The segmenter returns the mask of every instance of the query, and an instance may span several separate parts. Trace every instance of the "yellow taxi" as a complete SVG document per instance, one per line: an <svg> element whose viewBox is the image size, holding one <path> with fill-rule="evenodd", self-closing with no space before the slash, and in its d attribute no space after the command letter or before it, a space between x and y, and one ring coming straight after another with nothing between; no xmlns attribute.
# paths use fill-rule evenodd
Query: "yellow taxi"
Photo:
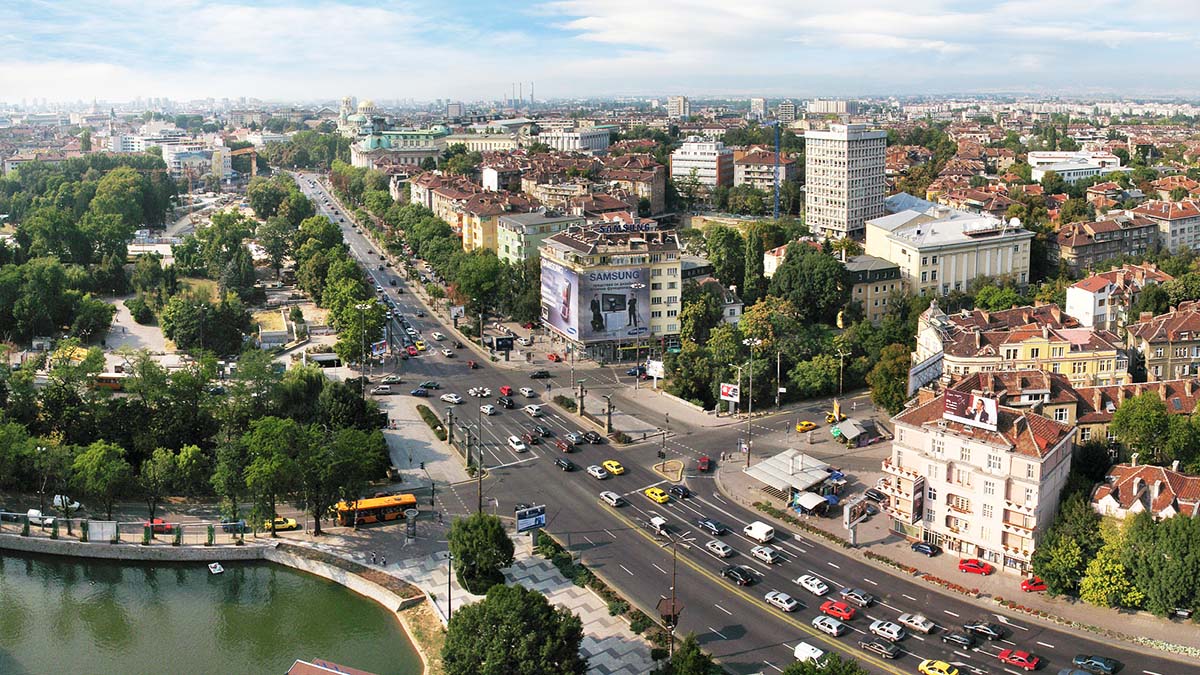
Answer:
<svg viewBox="0 0 1200 675"><path fill-rule="evenodd" d="M426 351L427 347L426 343L423 341L415 341L415 347L420 351Z"/></svg>
<svg viewBox="0 0 1200 675"><path fill-rule="evenodd" d="M843 413L826 412L826 423L833 424L847 419L847 416Z"/></svg>
<svg viewBox="0 0 1200 675"><path fill-rule="evenodd" d="M624 468L619 462L613 460L607 460L602 462L602 467L612 475L620 475L626 472Z"/></svg>
<svg viewBox="0 0 1200 675"><path fill-rule="evenodd" d="M795 426L795 430L798 432L805 432L810 431L817 428L817 424L807 420L803 420L798 422Z"/></svg>
<svg viewBox="0 0 1200 675"><path fill-rule="evenodd" d="M650 487L645 490L644 494L653 501L660 504L666 504L669 500L669 495L665 491L658 487Z"/></svg>
<svg viewBox="0 0 1200 675"><path fill-rule="evenodd" d="M921 662L918 667L918 671L923 675L959 675L959 670L947 662L929 659Z"/></svg>
<svg viewBox="0 0 1200 675"><path fill-rule="evenodd" d="M296 520L291 518L277 517L274 520L274 527L275 531L283 531L298 530L299 526ZM263 529L267 531L271 530L272 524L271 519L263 522Z"/></svg>

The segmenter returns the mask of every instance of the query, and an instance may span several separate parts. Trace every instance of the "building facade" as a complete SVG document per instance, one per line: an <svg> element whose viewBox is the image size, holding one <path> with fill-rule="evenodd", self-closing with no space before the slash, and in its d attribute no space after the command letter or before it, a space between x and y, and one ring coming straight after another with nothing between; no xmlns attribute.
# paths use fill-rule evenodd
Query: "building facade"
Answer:
<svg viewBox="0 0 1200 675"><path fill-rule="evenodd" d="M567 152L598 152L606 150L609 146L611 138L612 127L606 126L544 132L537 136L537 140L557 150Z"/></svg>
<svg viewBox="0 0 1200 675"><path fill-rule="evenodd" d="M780 103L776 109L776 119L781 122L790 123L796 121L796 113L797 111L795 102L788 100Z"/></svg>
<svg viewBox="0 0 1200 675"><path fill-rule="evenodd" d="M1147 380L1152 381L1186 378L1200 374L1200 304L1194 301L1183 302L1165 314L1151 317L1145 312L1136 322L1126 325L1126 338L1130 349L1135 351L1143 361Z"/></svg>
<svg viewBox="0 0 1200 675"><path fill-rule="evenodd" d="M806 222L813 233L832 238L864 238L866 221L884 215L886 131L870 129L866 124L834 125L827 131L805 131L806 161L806 189L805 198Z"/></svg>
<svg viewBox="0 0 1200 675"><path fill-rule="evenodd" d="M733 153L720 141L712 141L696 136L689 136L683 144L670 155L670 176L676 182L688 180L693 174L705 192L710 192L714 187L733 185L734 175Z"/></svg>
<svg viewBox="0 0 1200 675"><path fill-rule="evenodd" d="M690 102L686 96L669 96L667 100L667 113L669 119L676 120L685 120L690 117Z"/></svg>
<svg viewBox="0 0 1200 675"><path fill-rule="evenodd" d="M1072 272L1080 272L1109 260L1126 255L1139 256L1153 249L1158 240L1158 223L1143 216L1118 214L1100 221L1070 223L1063 225L1047 243L1048 258L1052 263L1066 265Z"/></svg>
<svg viewBox="0 0 1200 675"><path fill-rule="evenodd" d="M572 227L580 227L585 223L582 216L558 214L542 209L528 213L500 215L497 225L497 253L501 260L516 264L522 262L536 254L546 238Z"/></svg>
<svg viewBox="0 0 1200 675"><path fill-rule="evenodd" d="M746 154L734 161L734 186L749 186L767 192L773 192L775 185L776 171L778 171L778 179L781 187L786 180L795 180L797 176L795 161L787 157L777 157L775 152L760 150L756 150Z"/></svg>
<svg viewBox="0 0 1200 675"><path fill-rule="evenodd" d="M1141 265L1126 265L1116 269L1092 275L1067 288L1065 311L1086 327L1095 327L1119 333L1127 323L1129 311L1147 286L1170 281L1173 277L1158 269L1154 262Z"/></svg>
<svg viewBox="0 0 1200 675"><path fill-rule="evenodd" d="M438 161L446 147L446 139L450 134L449 129L439 124L427 129L399 129L374 132L361 137L351 145L351 164L356 167L374 169L384 157L389 164L419 166L427 157Z"/></svg>
<svg viewBox="0 0 1200 675"><path fill-rule="evenodd" d="M899 266L889 261L869 255L860 255L849 258L845 263L851 287L850 299L861 304L863 316L872 323L877 325L888 312L889 297L898 292L902 292L904 288Z"/></svg>
<svg viewBox="0 0 1200 675"><path fill-rule="evenodd" d="M1200 249L1200 202L1189 200L1179 202L1163 201L1153 201L1142 204L1131 211L1132 215L1146 218L1156 223L1158 227L1158 240L1161 245L1173 253L1183 249Z"/></svg>

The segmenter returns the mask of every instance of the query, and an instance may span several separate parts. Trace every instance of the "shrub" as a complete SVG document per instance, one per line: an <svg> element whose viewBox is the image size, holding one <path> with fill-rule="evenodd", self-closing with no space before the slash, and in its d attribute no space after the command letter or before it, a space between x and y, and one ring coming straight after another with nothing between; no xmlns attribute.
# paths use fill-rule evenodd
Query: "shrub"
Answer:
<svg viewBox="0 0 1200 675"><path fill-rule="evenodd" d="M616 430L612 435L614 441L619 444L629 444L632 440L628 434L622 431Z"/></svg>
<svg viewBox="0 0 1200 675"><path fill-rule="evenodd" d="M155 319L154 312L141 294L124 301L125 306L130 312L132 317L138 324L147 325L152 324Z"/></svg>
<svg viewBox="0 0 1200 675"><path fill-rule="evenodd" d="M552 401L557 405L572 413L576 412L577 410L576 400L574 398L562 395L555 395Z"/></svg>
<svg viewBox="0 0 1200 675"><path fill-rule="evenodd" d="M610 600L608 603L608 611L611 616L616 616L624 614L629 608L629 604L621 600Z"/></svg>
<svg viewBox="0 0 1200 675"><path fill-rule="evenodd" d="M630 623L630 629L636 634L641 634L649 628L653 626L653 623L649 617L640 611L635 610Z"/></svg>
<svg viewBox="0 0 1200 675"><path fill-rule="evenodd" d="M440 440L445 441L447 437L447 432L436 415L428 406L422 405L417 405L418 412L422 418Z"/></svg>

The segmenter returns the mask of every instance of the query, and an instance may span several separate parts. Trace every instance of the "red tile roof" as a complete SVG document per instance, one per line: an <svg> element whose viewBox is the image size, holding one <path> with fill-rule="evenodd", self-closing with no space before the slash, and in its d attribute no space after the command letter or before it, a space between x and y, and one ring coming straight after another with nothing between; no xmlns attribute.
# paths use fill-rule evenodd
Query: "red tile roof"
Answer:
<svg viewBox="0 0 1200 675"><path fill-rule="evenodd" d="M1020 410L1000 405L998 409L997 432L943 418L943 395L939 395L930 401L902 412L893 418L893 422L929 429L935 428L983 442L1010 447L1017 453L1028 457L1041 458L1071 434L1072 428L1033 412Z"/></svg>
<svg viewBox="0 0 1200 675"><path fill-rule="evenodd" d="M1105 482L1096 487L1092 495L1092 504L1096 504L1105 497L1111 497L1126 511L1139 502L1156 517L1169 508L1182 515L1194 517L1200 508L1200 477L1190 476L1171 469L1150 465L1119 464L1111 468Z"/></svg>
<svg viewBox="0 0 1200 675"><path fill-rule="evenodd" d="M1200 217L1200 206L1195 201L1185 200L1180 202L1160 201L1156 200L1147 202L1133 209L1133 213L1153 218L1167 220L1174 220Z"/></svg>

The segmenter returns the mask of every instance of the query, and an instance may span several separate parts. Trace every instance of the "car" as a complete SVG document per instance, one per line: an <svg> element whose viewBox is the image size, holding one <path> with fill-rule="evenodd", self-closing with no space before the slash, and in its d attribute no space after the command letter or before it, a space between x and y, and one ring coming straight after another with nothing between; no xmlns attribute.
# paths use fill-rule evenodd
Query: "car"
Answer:
<svg viewBox="0 0 1200 675"><path fill-rule="evenodd" d="M529 337L523 336L519 338L518 337L517 342L523 346L529 346L532 344L532 340Z"/></svg>
<svg viewBox="0 0 1200 675"><path fill-rule="evenodd" d="M420 318L424 318L426 315L424 311L422 310L417 310L415 314L416 316Z"/></svg>
<svg viewBox="0 0 1200 675"><path fill-rule="evenodd" d="M472 360L468 360L467 363L467 367L470 369L478 369L479 367L476 361Z"/></svg>
<svg viewBox="0 0 1200 675"><path fill-rule="evenodd" d="M1074 657L1073 662L1074 666L1090 672L1102 675L1114 675L1120 668L1121 664L1115 659L1098 655L1091 655L1081 654Z"/></svg>
<svg viewBox="0 0 1200 675"><path fill-rule="evenodd" d="M1021 668L1028 671L1037 669L1041 664L1041 659L1035 655L1027 651L1012 649L1004 649L996 657L1004 664Z"/></svg>
<svg viewBox="0 0 1200 675"><path fill-rule="evenodd" d="M411 391L410 390L410 395L418 397L428 397L428 391L422 388L417 388Z"/></svg>
<svg viewBox="0 0 1200 675"><path fill-rule="evenodd" d="M456 349L461 349L465 346L464 345L461 341L457 340L456 339L453 343L453 347Z"/></svg>
<svg viewBox="0 0 1200 675"><path fill-rule="evenodd" d="M175 525L168 523L161 518L155 518L143 522L143 527L150 527L152 532L155 534L170 534L175 532Z"/></svg>
<svg viewBox="0 0 1200 675"><path fill-rule="evenodd" d="M425 342L421 340L417 340L415 343L415 347L416 347L418 351L427 351L427 346Z"/></svg>
<svg viewBox="0 0 1200 675"><path fill-rule="evenodd" d="M506 385L502 385L499 389L500 395L505 396L511 396L513 392L512 386Z"/></svg>
<svg viewBox="0 0 1200 675"><path fill-rule="evenodd" d="M990 622L985 619L980 619L967 622L963 624L963 630L978 636L986 638L990 640L998 640L1003 638L1005 634L1004 628L998 624Z"/></svg>
<svg viewBox="0 0 1200 675"><path fill-rule="evenodd" d="M611 491L602 491L599 496L601 500L613 507L619 507L625 503L624 499L616 493Z"/></svg>
<svg viewBox="0 0 1200 675"><path fill-rule="evenodd" d="M622 464L615 460L610 459L602 462L601 464L606 470L614 475L620 475L625 473L625 469Z"/></svg>
<svg viewBox="0 0 1200 675"><path fill-rule="evenodd" d="M794 580L795 583L816 596L823 596L828 592L829 588L822 580L813 575L806 574L799 577Z"/></svg>
<svg viewBox="0 0 1200 675"><path fill-rule="evenodd" d="M949 631L941 634L941 640L942 642L956 648L970 649L974 647L977 641L975 637L972 633L961 631Z"/></svg>
<svg viewBox="0 0 1200 675"><path fill-rule="evenodd" d="M865 637L859 640L858 645L863 650L875 653L877 655L887 659L895 659L900 655L901 651L899 647L894 643L888 640L876 637L872 638Z"/></svg>
<svg viewBox="0 0 1200 675"><path fill-rule="evenodd" d="M560 457L555 459L555 465L565 472L574 471L577 469L577 465L571 461L565 458Z"/></svg>
<svg viewBox="0 0 1200 675"><path fill-rule="evenodd" d="M69 496L59 494L53 497L52 503L55 509L64 509L70 511L75 511L81 508L80 502L72 500Z"/></svg>
<svg viewBox="0 0 1200 675"><path fill-rule="evenodd" d="M439 383L435 381L422 381L419 386L425 389L432 389L436 390L441 388Z"/></svg>
<svg viewBox="0 0 1200 675"><path fill-rule="evenodd" d="M491 390L486 387L473 387L468 390L469 394L476 397L482 398L491 397Z"/></svg>
<svg viewBox="0 0 1200 675"><path fill-rule="evenodd" d="M644 494L653 501L660 504L664 504L668 502L670 498L668 494L660 488L656 487L651 487L644 490Z"/></svg>
<svg viewBox="0 0 1200 675"><path fill-rule="evenodd" d="M866 501L863 506L864 510L868 517L872 517L880 513L880 509L875 503L870 501Z"/></svg>
<svg viewBox="0 0 1200 675"><path fill-rule="evenodd" d="M582 433L583 438L588 442L594 444L602 443L604 439L599 433L593 430L589 430Z"/></svg>
<svg viewBox="0 0 1200 675"><path fill-rule="evenodd" d="M754 580L754 576L753 571L744 566L738 565L730 565L721 570L721 576L729 579L739 586L744 586L751 585Z"/></svg>
<svg viewBox="0 0 1200 675"><path fill-rule="evenodd" d="M233 534L244 534L247 530L247 525L245 520L239 519L233 519L227 518L221 520L221 528L223 532Z"/></svg>
<svg viewBox="0 0 1200 675"><path fill-rule="evenodd" d="M445 335L437 331L435 331L430 334L436 340L441 341L445 339Z"/></svg>
<svg viewBox="0 0 1200 675"><path fill-rule="evenodd" d="M41 510L35 509L29 509L26 514L26 516L31 524L41 526L54 524L55 518L52 516L44 516Z"/></svg>
<svg viewBox="0 0 1200 675"><path fill-rule="evenodd" d="M509 446L513 451L519 452L523 452L528 449L521 439L514 435L508 437L507 442Z"/></svg>
<svg viewBox="0 0 1200 675"><path fill-rule="evenodd" d="M769 546L755 546L750 551L751 555L759 560L768 564L775 564L782 561L782 557L777 549Z"/></svg>
<svg viewBox="0 0 1200 675"><path fill-rule="evenodd" d="M898 617L897 622L910 630L924 634L928 634L932 632L935 626L934 622L921 614L909 613L903 613Z"/></svg>
<svg viewBox="0 0 1200 675"><path fill-rule="evenodd" d="M848 605L842 601L826 600L820 607L820 611L824 614L843 620L852 620L856 612L855 608Z"/></svg>
<svg viewBox="0 0 1200 675"><path fill-rule="evenodd" d="M528 398L529 397L533 397L537 395L532 388L527 387L523 387L519 389L519 393L523 396Z"/></svg>
<svg viewBox="0 0 1200 675"><path fill-rule="evenodd" d="M408 325L407 321L405 321L405 333L412 337L415 337L419 335L415 328L411 327L411 325Z"/></svg>
<svg viewBox="0 0 1200 675"><path fill-rule="evenodd" d="M785 612L792 612L799 608L799 604L796 600L786 593L778 591L770 591L764 596L764 600L769 604Z"/></svg>
<svg viewBox="0 0 1200 675"><path fill-rule="evenodd" d="M381 382L385 384L392 384L401 383L402 381L401 377L395 374L391 374L384 377Z"/></svg>
<svg viewBox="0 0 1200 675"><path fill-rule="evenodd" d="M730 546L718 540L711 540L705 544L705 548L714 555L720 558L726 558L732 556L734 551Z"/></svg>
<svg viewBox="0 0 1200 675"><path fill-rule="evenodd" d="M542 437L548 437L552 435L552 431L548 428L544 426L535 424L532 428L533 432Z"/></svg>
<svg viewBox="0 0 1200 675"><path fill-rule="evenodd" d="M840 591L840 595L842 600L855 605L861 608L867 608L871 606L875 600L874 596L860 589L854 588L848 588Z"/></svg>
<svg viewBox="0 0 1200 675"><path fill-rule="evenodd" d="M558 362L562 361L562 357L555 353L551 353L547 355L547 359L552 362Z"/></svg>
<svg viewBox="0 0 1200 675"><path fill-rule="evenodd" d="M397 286L397 281L394 279L390 279L389 281L389 285L394 287Z"/></svg>
<svg viewBox="0 0 1200 675"><path fill-rule="evenodd" d="M442 348L440 351L443 356L447 358L454 358L455 356L454 352L448 348Z"/></svg>
<svg viewBox="0 0 1200 675"><path fill-rule="evenodd" d="M696 521L699 528L713 535L718 536L725 534L729 531L726 525L720 522L710 518L701 518Z"/></svg>
<svg viewBox="0 0 1200 675"><path fill-rule="evenodd" d="M542 370L538 370L531 373L530 376L531 379L545 379L551 377L550 371Z"/></svg>
<svg viewBox="0 0 1200 675"><path fill-rule="evenodd" d="M459 404L463 403L464 399L460 396L456 394L450 393L446 393L448 394L443 394L440 398L441 401L450 403L455 404Z"/></svg>
<svg viewBox="0 0 1200 675"><path fill-rule="evenodd" d="M864 491L864 495L869 499L878 503L884 503L888 501L888 497L880 491L874 488L868 488Z"/></svg>
<svg viewBox="0 0 1200 675"><path fill-rule="evenodd" d="M841 636L849 630L848 626L841 621L830 616L822 615L812 618L811 625L816 629L835 637Z"/></svg>
<svg viewBox="0 0 1200 675"><path fill-rule="evenodd" d="M597 479L602 480L607 478L609 474L605 469L598 465L590 465L586 470L588 474Z"/></svg>
<svg viewBox="0 0 1200 675"><path fill-rule="evenodd" d="M405 349L406 353L410 356L414 357L418 355L418 350L412 345L408 345Z"/></svg>
<svg viewBox="0 0 1200 675"><path fill-rule="evenodd" d="M574 446L570 443L563 439L556 439L555 444L556 448L565 453L569 453L574 450Z"/></svg>
<svg viewBox="0 0 1200 675"><path fill-rule="evenodd" d="M668 490L669 494L674 497L681 499L685 499L693 495L690 489L683 485L672 485Z"/></svg>
<svg viewBox="0 0 1200 675"><path fill-rule="evenodd" d="M911 546L911 550L917 553L920 553L929 557L933 557L941 553L941 548L937 545L921 541L923 542L914 542Z"/></svg>
<svg viewBox="0 0 1200 675"><path fill-rule="evenodd" d="M1033 576L1022 580L1020 587L1023 592L1042 592L1047 590L1045 582L1039 577Z"/></svg>
<svg viewBox="0 0 1200 675"><path fill-rule="evenodd" d="M831 424L846 420L847 416L843 413L838 414L836 415L832 412L827 412L825 416L826 423Z"/></svg>
<svg viewBox="0 0 1200 675"><path fill-rule="evenodd" d="M511 409L515 407L514 401L510 398L506 396L502 396L497 398L497 404L506 409Z"/></svg>
<svg viewBox="0 0 1200 675"><path fill-rule="evenodd" d="M994 567L988 563L974 558L969 559L964 559L959 561L958 566L959 571L965 573L977 574L986 576L994 573Z"/></svg>
<svg viewBox="0 0 1200 675"><path fill-rule="evenodd" d="M538 405L531 404L523 407L522 410L528 414L532 417L538 417L542 416L542 408Z"/></svg>
<svg viewBox="0 0 1200 675"><path fill-rule="evenodd" d="M578 445L583 443L585 441L581 433L575 432L567 432L564 436L565 440L574 445Z"/></svg>
<svg viewBox="0 0 1200 675"><path fill-rule="evenodd" d="M273 522L275 531L287 531L300 529L299 525L295 519L276 516L273 520L264 521L262 530L271 530Z"/></svg>
<svg viewBox="0 0 1200 675"><path fill-rule="evenodd" d="M388 395L392 393L392 388L388 385L383 385L372 388L371 394L376 395Z"/></svg>
<svg viewBox="0 0 1200 675"><path fill-rule="evenodd" d="M929 659L925 659L918 666L918 672L922 675L959 675L960 672L958 668L944 661Z"/></svg>
<svg viewBox="0 0 1200 675"><path fill-rule="evenodd" d="M697 463L697 470L700 472L709 472L711 469L711 459L706 455L702 455L699 459Z"/></svg>
<svg viewBox="0 0 1200 675"><path fill-rule="evenodd" d="M816 424L810 421L806 420L798 421L794 428L798 432L805 432L810 431L817 428Z"/></svg>
<svg viewBox="0 0 1200 675"><path fill-rule="evenodd" d="M521 434L521 439L528 445L534 445L540 443L540 438L536 435L529 432L525 432Z"/></svg>
<svg viewBox="0 0 1200 675"><path fill-rule="evenodd" d="M869 629L871 633L879 637L894 641L899 641L906 637L904 629L899 625L890 621L880 620L875 620L870 624Z"/></svg>

